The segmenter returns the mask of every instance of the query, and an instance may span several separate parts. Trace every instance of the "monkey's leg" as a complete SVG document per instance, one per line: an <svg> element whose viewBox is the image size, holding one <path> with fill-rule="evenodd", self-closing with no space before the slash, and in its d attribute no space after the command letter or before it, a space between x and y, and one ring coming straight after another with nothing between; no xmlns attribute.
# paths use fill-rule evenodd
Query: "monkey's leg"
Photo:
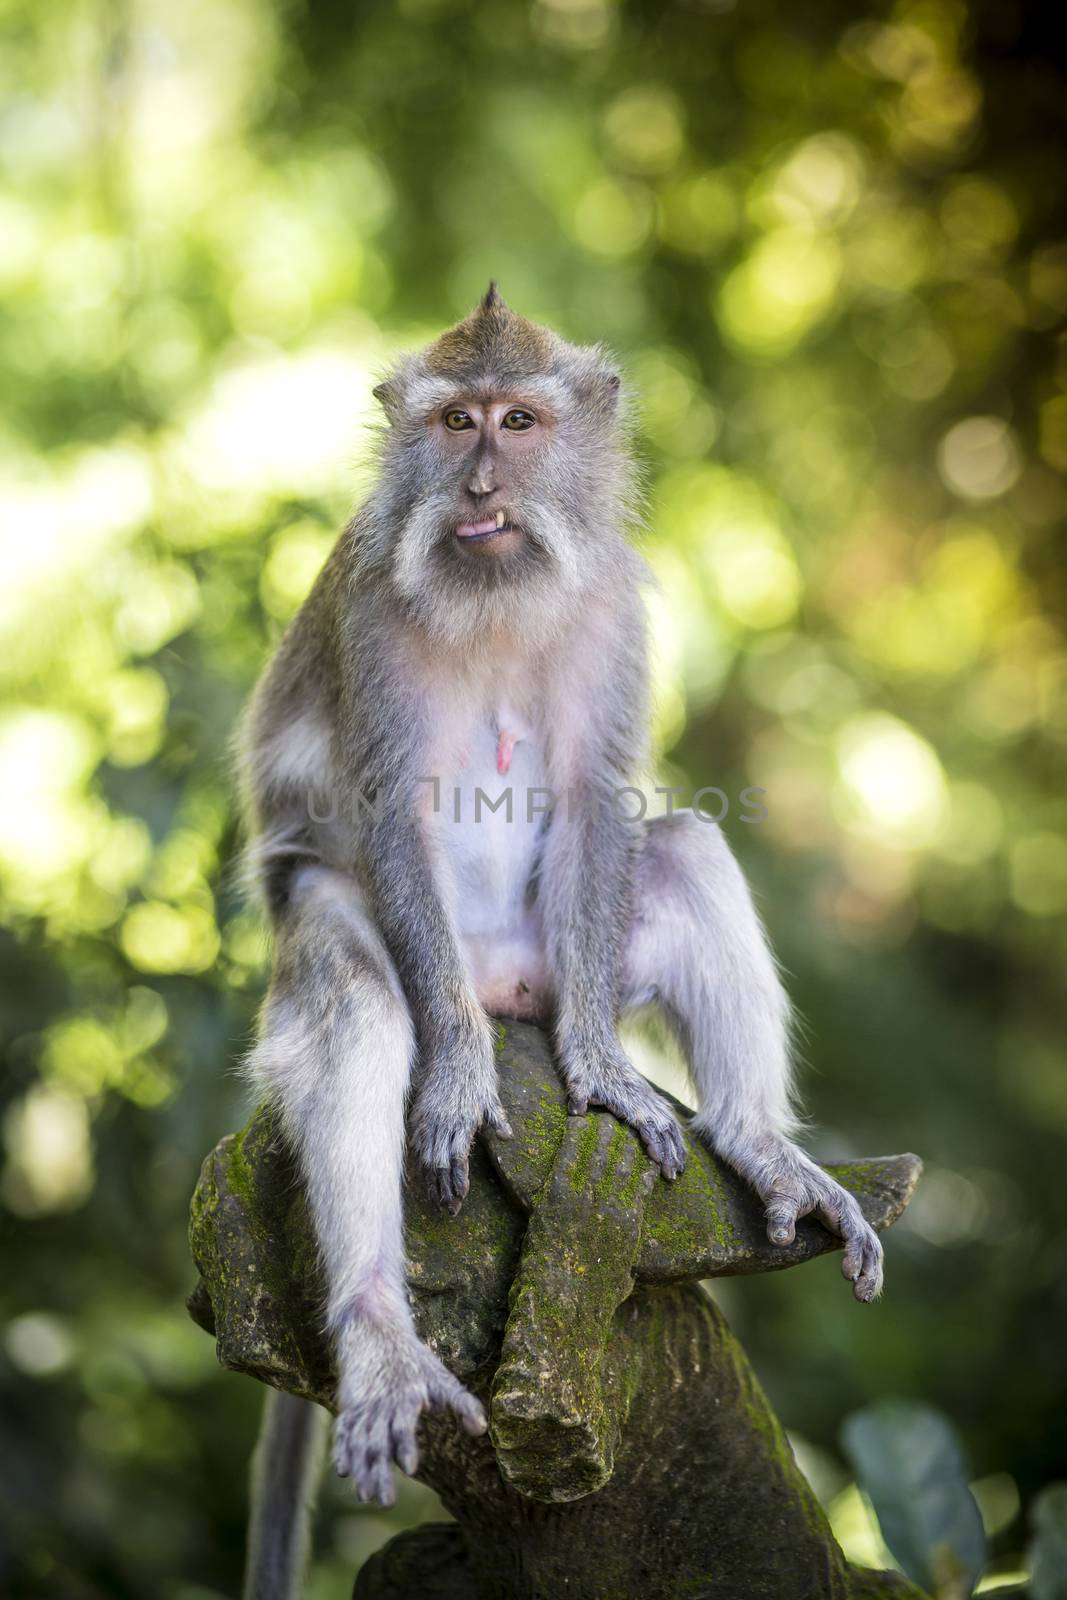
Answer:
<svg viewBox="0 0 1067 1600"><path fill-rule="evenodd" d="M404 1110L414 1049L408 1008L385 947L363 907L354 881L319 865L297 869L278 928L273 980L251 1064L253 1072L279 1101L287 1131L298 1154L327 1277L329 1325L334 1337L338 1374L334 1459L339 1474L353 1476L359 1497L389 1504L394 1499L391 1463L413 1473L417 1464L416 1427L424 1408L451 1408L470 1432L485 1431L483 1409L417 1337L406 1293L402 1224Z"/></svg>
<svg viewBox="0 0 1067 1600"><path fill-rule="evenodd" d="M882 1247L854 1200L794 1143L790 1099L789 1004L746 883L718 826L685 813L648 824L636 882L634 921L626 957L624 1003L632 1007L659 1001L682 1043L700 1104L692 1129L754 1186L766 1204L769 1240L777 1244L791 1243L798 1218L812 1213L845 1242L842 1270L860 1301L873 1300L882 1284Z"/></svg>

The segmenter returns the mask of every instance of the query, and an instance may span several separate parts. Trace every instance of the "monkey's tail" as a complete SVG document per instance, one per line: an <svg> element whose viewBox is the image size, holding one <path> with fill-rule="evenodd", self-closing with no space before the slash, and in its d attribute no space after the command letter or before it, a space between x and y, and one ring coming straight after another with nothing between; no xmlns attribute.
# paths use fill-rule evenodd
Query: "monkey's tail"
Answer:
<svg viewBox="0 0 1067 1600"><path fill-rule="evenodd" d="M309 1548L311 1517L322 1467L328 1416L318 1405L274 1390L268 1392L252 1469L252 1499L242 1600L298 1600Z"/></svg>

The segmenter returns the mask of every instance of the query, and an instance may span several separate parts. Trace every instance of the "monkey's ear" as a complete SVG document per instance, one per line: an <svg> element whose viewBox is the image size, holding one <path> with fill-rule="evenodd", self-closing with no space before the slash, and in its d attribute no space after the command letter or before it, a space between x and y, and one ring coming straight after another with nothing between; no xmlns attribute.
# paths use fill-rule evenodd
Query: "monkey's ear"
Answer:
<svg viewBox="0 0 1067 1600"><path fill-rule="evenodd" d="M617 409L621 390L621 378L619 373L612 368L599 364L592 371L583 387L592 402L604 413L611 414Z"/></svg>
<svg viewBox="0 0 1067 1600"><path fill-rule="evenodd" d="M392 421L397 409L399 400L399 389L394 379L387 379L375 386L372 391L373 396L380 404L385 412L388 419Z"/></svg>

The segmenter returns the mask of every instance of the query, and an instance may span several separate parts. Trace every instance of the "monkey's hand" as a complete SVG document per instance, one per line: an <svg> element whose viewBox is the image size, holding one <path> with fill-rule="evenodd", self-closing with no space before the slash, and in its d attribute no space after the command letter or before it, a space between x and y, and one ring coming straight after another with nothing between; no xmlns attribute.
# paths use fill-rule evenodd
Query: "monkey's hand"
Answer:
<svg viewBox="0 0 1067 1600"><path fill-rule="evenodd" d="M396 1500L391 1468L394 1462L410 1476L418 1469L417 1426L424 1410L451 1410L467 1432L475 1436L486 1432L487 1422L483 1406L410 1331L353 1320L346 1348L335 1429L333 1459L338 1475L352 1478L359 1499L389 1506Z"/></svg>
<svg viewBox="0 0 1067 1600"><path fill-rule="evenodd" d="M476 1132L485 1125L502 1138L512 1138L512 1130L499 1097L493 1036L488 1019L482 1017L472 1026L453 1031L447 1041L430 1053L411 1113L411 1137L414 1154L425 1172L430 1196L453 1215L457 1215L469 1190L469 1154Z"/></svg>
<svg viewBox="0 0 1067 1600"><path fill-rule="evenodd" d="M879 1295L883 1282L883 1249L877 1234L865 1219L856 1198L833 1179L792 1142L774 1135L747 1141L739 1140L730 1145L717 1144L718 1152L753 1185L766 1205L768 1240L783 1247L794 1242L796 1221L811 1214L845 1243L841 1272L852 1285L856 1300L867 1304Z"/></svg>
<svg viewBox="0 0 1067 1600"><path fill-rule="evenodd" d="M673 1181L685 1167L686 1153L681 1130L672 1110L651 1085L629 1061L619 1046L608 1055L602 1056L594 1067L564 1062L563 1071L570 1115L584 1115L590 1106L606 1108L637 1134L651 1160L658 1165L663 1177Z"/></svg>

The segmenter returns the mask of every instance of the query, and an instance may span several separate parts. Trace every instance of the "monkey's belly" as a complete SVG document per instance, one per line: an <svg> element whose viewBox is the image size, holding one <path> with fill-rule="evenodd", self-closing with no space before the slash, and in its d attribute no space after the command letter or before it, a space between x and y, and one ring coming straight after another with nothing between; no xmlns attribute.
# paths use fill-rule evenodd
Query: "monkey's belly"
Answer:
<svg viewBox="0 0 1067 1600"><path fill-rule="evenodd" d="M544 772L539 747L524 725L503 714L467 725L455 739L465 753L461 763L445 753L441 808L434 818L435 844L448 863L456 925L479 1002L492 1014L520 1020L547 1020L551 999L540 928L534 910L527 902L529 885L534 874L544 818ZM514 724L521 732L517 739L499 731Z"/></svg>
<svg viewBox="0 0 1067 1600"><path fill-rule="evenodd" d="M549 1018L552 996L539 934L531 920L528 927L502 937L467 936L463 942L479 1002L491 1014L516 1020L545 1021Z"/></svg>

